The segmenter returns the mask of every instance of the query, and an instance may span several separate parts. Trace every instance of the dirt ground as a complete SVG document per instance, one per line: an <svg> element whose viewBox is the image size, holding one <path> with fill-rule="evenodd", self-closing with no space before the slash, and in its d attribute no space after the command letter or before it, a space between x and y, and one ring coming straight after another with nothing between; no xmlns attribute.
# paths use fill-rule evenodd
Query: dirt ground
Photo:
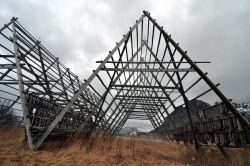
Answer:
<svg viewBox="0 0 250 166"><path fill-rule="evenodd" d="M168 165L172 166L195 165L209 165L213 166L222 165L233 165L237 166L250 165L250 151L241 149L229 149L227 152L231 158L231 161L226 161L216 148L205 149L199 153L196 152L192 145L175 144L164 142L157 142L146 140L116 138L112 142L110 138L105 138L93 136L87 141L76 141L75 143L62 146L62 142L50 142L46 144L42 150L32 151L27 148L24 142L24 129L20 128L9 128L7 129L0 129L0 166L23 165L64 165L71 166L78 165L107 166L114 165L125 166L129 165L134 166L157 166L155 165L163 166Z"/></svg>

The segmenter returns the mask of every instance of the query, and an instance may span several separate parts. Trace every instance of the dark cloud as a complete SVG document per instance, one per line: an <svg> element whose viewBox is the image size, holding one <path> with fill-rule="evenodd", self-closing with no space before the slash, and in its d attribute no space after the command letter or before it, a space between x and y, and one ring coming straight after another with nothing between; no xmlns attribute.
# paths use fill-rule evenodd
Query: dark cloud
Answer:
<svg viewBox="0 0 250 166"><path fill-rule="evenodd" d="M60 0L54 1L44 1L40 0L36 1L29 0L23 1L14 0L12 1L2 0L0 3L1 8L0 15L0 24L3 25L13 16L19 17L20 22L28 28L35 37L39 37L43 44L68 67L82 79L88 77L96 67L93 61L103 59L107 54L108 50L111 50L121 38L142 14L142 10L148 10L161 26L162 24L165 30L172 34L173 39L178 42L183 49L188 51L188 55L195 60L205 60L212 61L212 64L201 66L204 70L209 72L209 76L213 81L222 83L221 89L227 96L238 102L250 101L250 81L249 77L250 65L249 47L250 39L249 31L250 27L250 2L246 0L234 1L235 0L209 1L201 1L197 0L189 1L184 0L178 1L166 1L162 0L156 1L143 0L129 1L119 1L115 0L103 1L98 0L88 1L74 1L74 3Z"/></svg>

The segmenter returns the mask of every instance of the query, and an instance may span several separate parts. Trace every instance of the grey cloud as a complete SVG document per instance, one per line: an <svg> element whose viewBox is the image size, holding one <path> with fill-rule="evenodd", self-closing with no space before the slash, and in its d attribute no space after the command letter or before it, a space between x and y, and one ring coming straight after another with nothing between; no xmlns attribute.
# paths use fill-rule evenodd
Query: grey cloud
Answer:
<svg viewBox="0 0 250 166"><path fill-rule="evenodd" d="M209 76L214 80L222 83L222 91L224 91L226 95L238 102L250 100L248 97L250 93L248 71L250 71L249 63L250 59L248 52L250 40L248 33L248 29L250 28L249 11L249 2L245 1L241 3L237 3L234 1L225 1L218 3L215 1L205 1L208 3L200 3L194 0L189 9L189 17L194 18L191 25L190 24L186 31L187 35L183 35L183 43L187 43L186 48L191 51L191 56L198 59L212 60L212 64L205 68L210 73ZM193 42L188 42L189 39Z"/></svg>

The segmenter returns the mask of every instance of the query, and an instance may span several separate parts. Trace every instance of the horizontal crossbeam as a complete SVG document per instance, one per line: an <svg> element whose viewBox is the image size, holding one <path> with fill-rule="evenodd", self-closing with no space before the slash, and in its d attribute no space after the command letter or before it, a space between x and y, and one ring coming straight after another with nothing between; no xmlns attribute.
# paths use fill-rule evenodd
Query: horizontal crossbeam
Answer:
<svg viewBox="0 0 250 166"><path fill-rule="evenodd" d="M166 97L162 97L148 96L138 96L140 95L136 96L131 96L127 95L129 96L119 95L116 97L121 98L125 98L123 97L128 98L144 98L157 99L169 99Z"/></svg>
<svg viewBox="0 0 250 166"><path fill-rule="evenodd" d="M109 71L118 71L133 72L131 71L136 72L194 72L194 70L189 68L174 69L170 68L166 69L148 69L136 68L138 69L130 68L125 68L127 69L121 68L103 68L100 70Z"/></svg>
<svg viewBox="0 0 250 166"><path fill-rule="evenodd" d="M109 61L106 63L117 63L121 64L125 63L134 64L155 64L158 63L154 61L150 62L138 61L140 62L133 62L119 61ZM184 64L189 62L183 62L179 61L171 62L173 61L165 62L164 61L160 63L165 64L178 63L176 64L181 63L183 63ZM212 62L206 61L194 61L194 63L210 63ZM104 61L96 61L96 63L101 63Z"/></svg>
<svg viewBox="0 0 250 166"><path fill-rule="evenodd" d="M112 87L125 87L140 88L146 88L161 89L176 89L178 88L168 86L168 87L153 86L149 86L137 85L115 85Z"/></svg>

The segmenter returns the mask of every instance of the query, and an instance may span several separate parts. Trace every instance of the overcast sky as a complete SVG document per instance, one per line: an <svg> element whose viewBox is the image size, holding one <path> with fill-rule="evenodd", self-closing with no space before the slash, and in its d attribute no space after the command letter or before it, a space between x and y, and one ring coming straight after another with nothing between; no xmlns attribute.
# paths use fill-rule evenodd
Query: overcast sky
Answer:
<svg viewBox="0 0 250 166"><path fill-rule="evenodd" d="M104 1L98 0L85 1L81 0L77 1L52 0L0 0L0 26L8 22L12 16L18 17L20 22L36 37L39 37L43 44L68 67L82 79L88 77L97 66L94 61L104 59L108 53L122 37L142 14L143 9L149 11L159 24L163 26L166 31L171 34L173 39L180 44L183 49L188 51L188 55L195 60L211 61L211 64L205 65L203 69L209 73L209 77L216 83L221 82L220 88L228 98L232 98L236 102L250 102L250 54L250 1L246 0L195 0L191 1L185 0L159 0L155 1L143 0L108 0Z"/></svg>

